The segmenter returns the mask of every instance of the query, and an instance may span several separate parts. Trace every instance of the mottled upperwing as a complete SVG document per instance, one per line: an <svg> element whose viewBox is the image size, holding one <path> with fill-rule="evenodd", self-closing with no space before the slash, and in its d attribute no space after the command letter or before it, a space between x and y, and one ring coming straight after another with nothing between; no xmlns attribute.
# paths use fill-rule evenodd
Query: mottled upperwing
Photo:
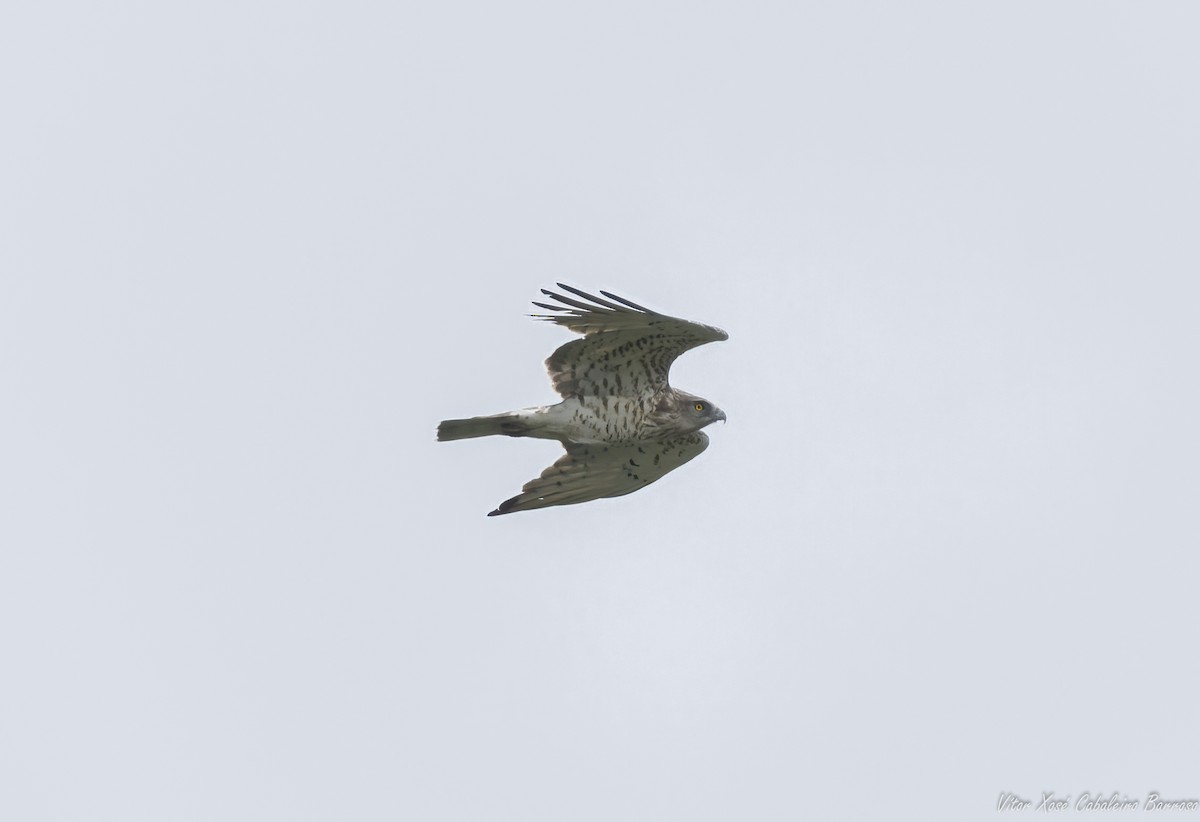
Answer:
<svg viewBox="0 0 1200 822"><path fill-rule="evenodd" d="M629 494L653 482L697 456L707 448L709 439L702 431L666 440L617 445L564 443L568 452L535 479L525 484L522 493L501 503L489 516L558 505L564 505Z"/></svg>
<svg viewBox="0 0 1200 822"><path fill-rule="evenodd" d="M542 293L563 304L559 306L536 302L537 306L559 313L533 316L554 322L584 336L559 348L545 361L555 389L563 398L614 395L649 397L667 388L670 365L680 354L705 343L729 339L727 333L717 328L658 313L604 291L600 298L558 282L559 287L582 299L574 299L543 289Z"/></svg>

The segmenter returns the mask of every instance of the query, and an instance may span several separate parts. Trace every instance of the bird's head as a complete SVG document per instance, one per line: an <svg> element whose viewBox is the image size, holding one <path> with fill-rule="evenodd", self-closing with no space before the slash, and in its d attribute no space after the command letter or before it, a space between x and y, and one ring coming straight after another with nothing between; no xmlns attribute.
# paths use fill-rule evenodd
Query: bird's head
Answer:
<svg viewBox="0 0 1200 822"><path fill-rule="evenodd" d="M680 392L679 400L680 418L692 430L698 430L718 420L724 422L727 418L723 411L707 400L696 396Z"/></svg>

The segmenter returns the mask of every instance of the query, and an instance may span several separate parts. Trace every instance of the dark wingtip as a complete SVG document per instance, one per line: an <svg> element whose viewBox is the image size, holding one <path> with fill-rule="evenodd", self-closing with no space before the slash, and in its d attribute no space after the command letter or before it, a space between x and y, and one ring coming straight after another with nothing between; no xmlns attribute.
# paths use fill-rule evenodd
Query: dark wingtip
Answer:
<svg viewBox="0 0 1200 822"><path fill-rule="evenodd" d="M517 501L518 497L513 497L499 504L495 510L491 511L488 515L489 517L507 514L512 512L514 506Z"/></svg>
<svg viewBox="0 0 1200 822"><path fill-rule="evenodd" d="M636 310L648 313L657 313L652 311L652 310L621 297L607 291L601 290L600 293L604 296Z"/></svg>

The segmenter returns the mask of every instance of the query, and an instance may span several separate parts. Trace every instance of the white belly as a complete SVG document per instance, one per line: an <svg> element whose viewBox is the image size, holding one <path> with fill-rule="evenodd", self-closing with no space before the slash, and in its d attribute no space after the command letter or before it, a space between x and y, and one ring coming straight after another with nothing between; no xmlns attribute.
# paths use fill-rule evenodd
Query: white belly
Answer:
<svg viewBox="0 0 1200 822"><path fill-rule="evenodd" d="M605 443L638 441L646 438L646 433L638 423L647 416L632 398L598 398L592 397L584 401L573 397L554 405L528 409L518 412L522 419L530 423L532 430L529 436L565 440L580 443Z"/></svg>

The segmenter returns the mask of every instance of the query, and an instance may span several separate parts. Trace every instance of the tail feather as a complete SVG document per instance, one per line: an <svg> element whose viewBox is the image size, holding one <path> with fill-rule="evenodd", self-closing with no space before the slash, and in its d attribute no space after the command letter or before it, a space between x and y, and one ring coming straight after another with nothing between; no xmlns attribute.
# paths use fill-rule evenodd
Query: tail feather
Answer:
<svg viewBox="0 0 1200 822"><path fill-rule="evenodd" d="M466 419L445 420L439 424L437 432L437 441L448 441L494 435L523 436L529 431L529 426L515 414L499 414L488 416L482 416Z"/></svg>

